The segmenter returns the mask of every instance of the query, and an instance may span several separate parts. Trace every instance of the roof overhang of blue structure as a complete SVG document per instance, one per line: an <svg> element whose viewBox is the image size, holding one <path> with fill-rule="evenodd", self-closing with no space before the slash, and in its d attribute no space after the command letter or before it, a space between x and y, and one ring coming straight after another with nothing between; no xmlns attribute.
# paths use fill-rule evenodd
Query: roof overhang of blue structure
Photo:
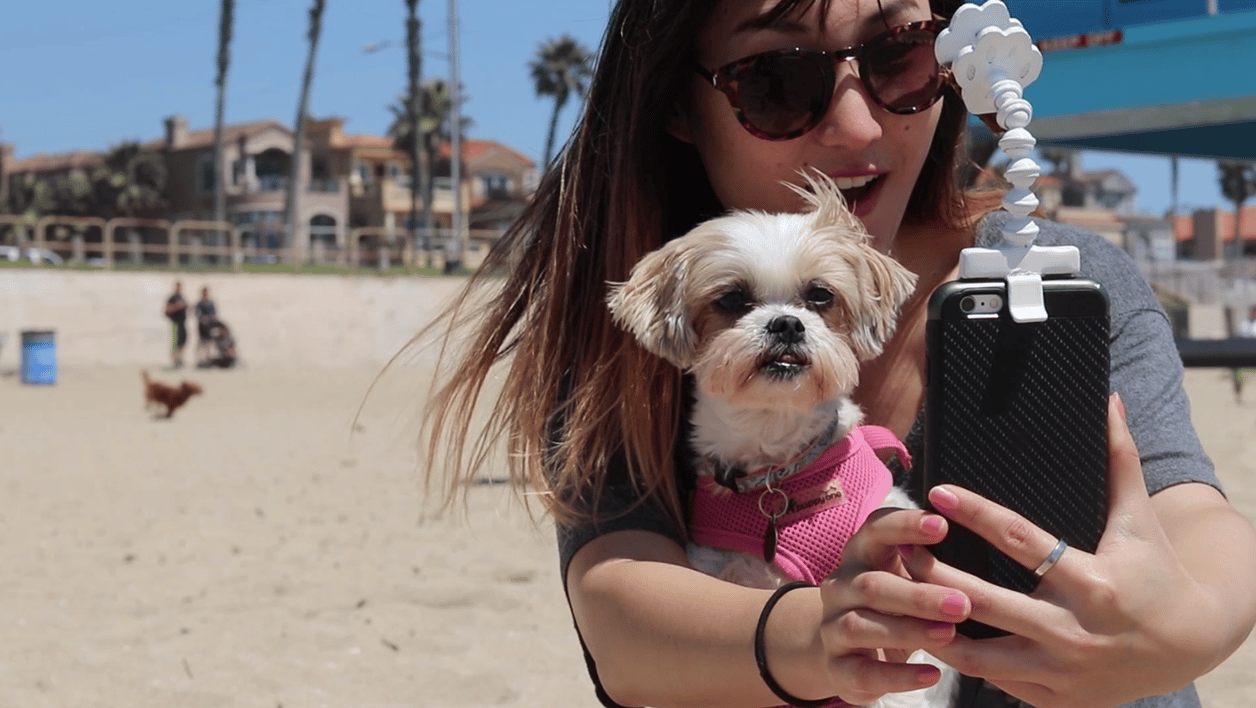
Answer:
<svg viewBox="0 0 1256 708"><path fill-rule="evenodd" d="M1208 14L1207 0L1004 0L1040 45L1062 37L1099 37L1116 43L1044 53L1044 65L1040 78L1025 90L1035 110L1030 129L1040 143L1081 148L1217 158L1222 157L1256 160L1256 0L1218 0L1215 14ZM978 123L973 131L985 130Z"/></svg>

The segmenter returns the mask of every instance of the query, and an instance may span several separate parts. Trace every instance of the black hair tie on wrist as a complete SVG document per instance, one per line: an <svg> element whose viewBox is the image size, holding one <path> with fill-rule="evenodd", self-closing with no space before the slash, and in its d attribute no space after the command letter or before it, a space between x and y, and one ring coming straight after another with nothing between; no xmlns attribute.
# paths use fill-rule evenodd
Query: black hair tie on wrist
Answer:
<svg viewBox="0 0 1256 708"><path fill-rule="evenodd" d="M801 708L818 708L830 702L833 698L810 700L800 699L791 695L782 688L771 675L767 666L764 644L764 634L767 621L771 611L780 599L787 593L797 589L815 586L807 582L801 581L796 581L784 585L775 590L764 606L759 617L754 636L754 654L760 676L769 689L779 698L789 705Z"/></svg>

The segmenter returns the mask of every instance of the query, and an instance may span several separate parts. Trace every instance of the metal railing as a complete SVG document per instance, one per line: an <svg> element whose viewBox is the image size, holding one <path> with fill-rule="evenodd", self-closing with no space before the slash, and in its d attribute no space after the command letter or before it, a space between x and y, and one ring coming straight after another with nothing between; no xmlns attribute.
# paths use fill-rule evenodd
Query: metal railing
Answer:
<svg viewBox="0 0 1256 708"><path fill-rule="evenodd" d="M1256 338L1229 338L1225 339L1175 339L1176 345L1184 366L1202 368L1256 368Z"/></svg>

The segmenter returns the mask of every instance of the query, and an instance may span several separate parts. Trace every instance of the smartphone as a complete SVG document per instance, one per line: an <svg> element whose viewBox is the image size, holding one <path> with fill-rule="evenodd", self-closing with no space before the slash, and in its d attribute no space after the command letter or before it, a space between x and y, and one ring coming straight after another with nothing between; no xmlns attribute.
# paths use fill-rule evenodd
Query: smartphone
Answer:
<svg viewBox="0 0 1256 708"><path fill-rule="evenodd" d="M1043 279L1046 321L1017 323L1009 313L1005 280L961 280L944 283L931 295L926 328L927 383L921 499L936 485L947 483L964 487L1015 511L1075 548L1095 552L1107 519L1107 403L1109 392L1109 302L1103 287L1089 279L1068 277ZM947 538L931 549L939 560L996 584L1028 593L1037 587L1037 577L967 529L952 522ZM1004 631L969 619L957 628L965 636L980 638L1004 635Z"/></svg>

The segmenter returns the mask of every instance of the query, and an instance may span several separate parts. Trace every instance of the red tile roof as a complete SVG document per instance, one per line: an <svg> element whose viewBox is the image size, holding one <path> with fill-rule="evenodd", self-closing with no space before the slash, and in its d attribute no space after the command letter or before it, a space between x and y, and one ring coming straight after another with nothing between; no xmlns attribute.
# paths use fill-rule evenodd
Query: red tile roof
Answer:
<svg viewBox="0 0 1256 708"><path fill-rule="evenodd" d="M462 141L461 146L464 160L473 159L482 155L492 149L498 149L512 156L517 160L529 167L535 166L535 162L525 155L497 141L469 139ZM452 152L450 144L444 144L441 150L442 157L448 158Z"/></svg>
<svg viewBox="0 0 1256 708"><path fill-rule="evenodd" d="M103 158L101 153L90 151L76 151L68 153L54 154L39 153L23 159L14 161L5 170L10 173L46 172L95 167L101 163Z"/></svg>
<svg viewBox="0 0 1256 708"><path fill-rule="evenodd" d="M267 119L232 125L223 126L224 141L230 143L238 140L240 136L249 136L267 129L275 128L285 132L292 133L283 123L274 119ZM188 130L182 144L175 150L200 149L212 146L214 139L214 129L211 127L206 129ZM166 141L164 137L143 143L144 148L150 150L160 150L165 148Z"/></svg>
<svg viewBox="0 0 1256 708"><path fill-rule="evenodd" d="M337 146L341 147L356 148L392 148L395 142L390 138L383 136L379 136L364 134L357 135L344 135L342 139L337 141Z"/></svg>

